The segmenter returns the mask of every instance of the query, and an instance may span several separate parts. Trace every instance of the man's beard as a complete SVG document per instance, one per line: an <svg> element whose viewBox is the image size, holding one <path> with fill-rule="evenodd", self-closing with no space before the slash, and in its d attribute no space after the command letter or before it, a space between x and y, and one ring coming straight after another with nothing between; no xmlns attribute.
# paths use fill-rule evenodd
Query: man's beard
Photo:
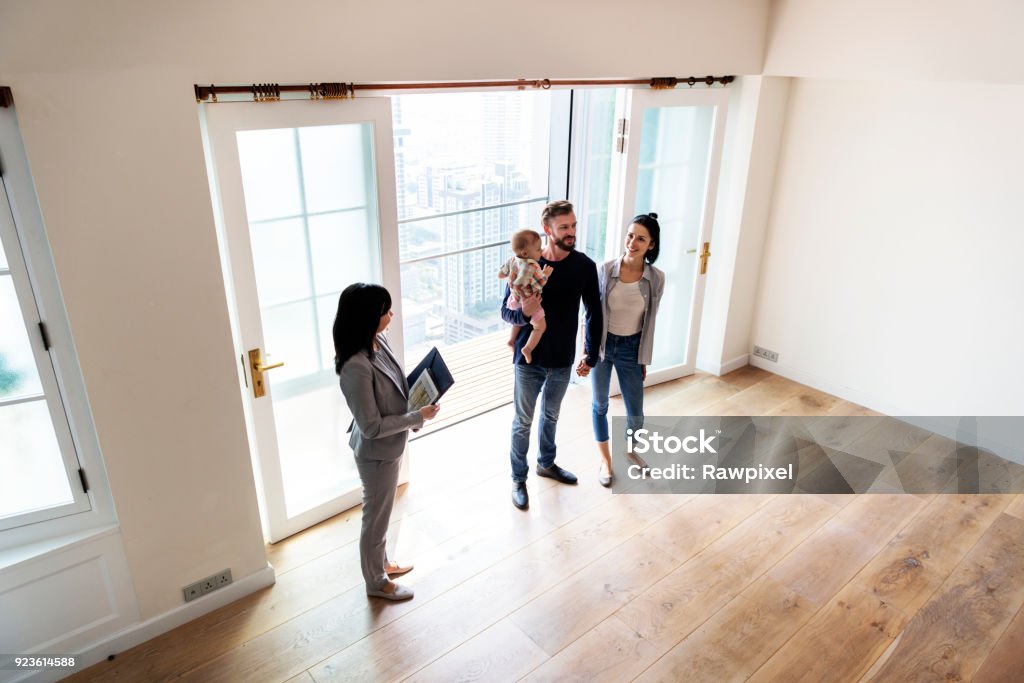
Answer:
<svg viewBox="0 0 1024 683"><path fill-rule="evenodd" d="M568 244L560 239L552 239L552 243L560 249L567 252L572 252L575 248L575 237L573 237L573 244Z"/></svg>

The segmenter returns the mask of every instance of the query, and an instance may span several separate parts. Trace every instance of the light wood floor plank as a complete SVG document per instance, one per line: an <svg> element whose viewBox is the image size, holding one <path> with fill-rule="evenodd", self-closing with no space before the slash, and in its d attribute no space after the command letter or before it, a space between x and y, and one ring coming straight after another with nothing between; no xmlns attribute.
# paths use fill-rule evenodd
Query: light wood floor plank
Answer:
<svg viewBox="0 0 1024 683"><path fill-rule="evenodd" d="M776 497L742 523L710 545L685 564L618 611L615 616L637 633L657 646L660 655L675 645L771 567L836 512L835 508L813 496L791 495Z"/></svg>
<svg viewBox="0 0 1024 683"><path fill-rule="evenodd" d="M604 621L532 672L522 680L529 683L598 682L618 683L631 680L641 673L659 654L656 647L613 616Z"/></svg>
<svg viewBox="0 0 1024 683"><path fill-rule="evenodd" d="M526 635L507 619L503 619L404 680L417 683L449 683L457 681L461 683L501 681L515 681L548 659L548 655Z"/></svg>
<svg viewBox="0 0 1024 683"><path fill-rule="evenodd" d="M921 607L999 515L1008 502L1001 496L964 495L960 496L938 496L861 571L853 582L864 590L912 615Z"/></svg>
<svg viewBox="0 0 1024 683"><path fill-rule="evenodd" d="M1006 514L1009 514L1021 519L1024 519L1024 494L1018 494L1013 497L1010 503L1005 510Z"/></svg>
<svg viewBox="0 0 1024 683"><path fill-rule="evenodd" d="M679 564L662 550L638 536L634 536L572 576L567 576L553 587L513 613L509 618L549 655L553 655L594 627L653 583L672 571Z"/></svg>
<svg viewBox="0 0 1024 683"><path fill-rule="evenodd" d="M1013 680L1021 675L1024 670L1024 607L1017 612L1013 620L984 662L973 679L974 683L1002 683Z"/></svg>
<svg viewBox="0 0 1024 683"><path fill-rule="evenodd" d="M1024 601L1024 521L1008 515L1001 515L935 594L909 622L898 646L872 681L879 683L886 681L939 680L971 680Z"/></svg>
<svg viewBox="0 0 1024 683"><path fill-rule="evenodd" d="M767 576L756 581L711 618L663 656L636 680L646 683L660 681L671 683L682 681L721 683L745 680L813 616L819 606Z"/></svg>
<svg viewBox="0 0 1024 683"><path fill-rule="evenodd" d="M678 508L660 522L644 530L641 535L656 547L663 549L681 563L689 559L771 501L771 495L755 495L733 494L729 495L699 495Z"/></svg>
<svg viewBox="0 0 1024 683"><path fill-rule="evenodd" d="M907 622L907 616L899 610L854 586L847 586L825 606L759 669L748 679L753 683L772 681L783 681L795 683L811 683L856 681L897 636Z"/></svg>

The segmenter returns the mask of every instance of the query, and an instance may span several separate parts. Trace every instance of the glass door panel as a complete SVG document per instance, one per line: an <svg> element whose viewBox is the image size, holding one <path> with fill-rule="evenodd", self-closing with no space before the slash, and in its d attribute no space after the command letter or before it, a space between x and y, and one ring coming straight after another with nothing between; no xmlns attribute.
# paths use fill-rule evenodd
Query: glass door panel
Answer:
<svg viewBox="0 0 1024 683"><path fill-rule="evenodd" d="M360 483L346 432L352 418L340 390L334 368L332 328L340 291L354 282L377 282L388 287L400 308L389 100L368 98L345 102L296 102L215 105L206 109L209 143L219 174L214 192L220 195L243 350L262 348L264 365L285 363L265 375L266 396L256 399L248 389L271 541L275 541L360 502ZM386 272L384 252L393 249L394 278ZM401 352L401 332L391 331L393 346Z"/></svg>
<svg viewBox="0 0 1024 683"><path fill-rule="evenodd" d="M655 212L661 227L661 250L656 266L665 273L666 282L658 316L652 363L648 370L648 386L694 372L705 278L700 272L701 254L705 243L710 243L713 214L728 98L727 91L709 89L690 91L629 91L626 109L628 113L628 139L623 180L621 219L618 228L618 254L632 216Z"/></svg>
<svg viewBox="0 0 1024 683"><path fill-rule="evenodd" d="M685 364L690 344L688 333L697 276L697 259L704 206L715 108L710 106L648 108L644 109L634 215L655 211L662 229L662 248L656 266L665 272L666 281L654 343L654 353L651 371Z"/></svg>

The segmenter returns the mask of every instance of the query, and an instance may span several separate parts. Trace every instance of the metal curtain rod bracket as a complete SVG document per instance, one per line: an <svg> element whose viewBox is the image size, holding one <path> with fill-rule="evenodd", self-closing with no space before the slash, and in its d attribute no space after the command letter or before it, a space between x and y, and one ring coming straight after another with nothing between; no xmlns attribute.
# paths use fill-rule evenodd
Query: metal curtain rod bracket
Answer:
<svg viewBox="0 0 1024 683"><path fill-rule="evenodd" d="M699 83L710 87L717 83L727 85L736 79L733 75L718 76L709 75L702 77L663 77L640 79L524 79L494 81L401 83L354 83L332 82L297 84L255 83L248 85L193 85L197 103L218 101L218 95L248 95L255 101L281 101L283 93L300 93L311 99L353 99L357 90L371 91L420 90L474 88L514 88L521 91L541 89L545 90L555 87L646 86L655 89L671 89L683 84L692 87Z"/></svg>

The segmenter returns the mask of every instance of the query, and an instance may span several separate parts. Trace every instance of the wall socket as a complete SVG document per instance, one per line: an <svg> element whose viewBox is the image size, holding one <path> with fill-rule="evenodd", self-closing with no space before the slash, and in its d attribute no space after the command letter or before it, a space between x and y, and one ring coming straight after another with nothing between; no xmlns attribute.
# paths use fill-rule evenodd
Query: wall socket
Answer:
<svg viewBox="0 0 1024 683"><path fill-rule="evenodd" d="M183 593L185 602L191 601L205 594L216 590L232 583L233 579L230 569L226 569L187 586L183 588Z"/></svg>
<svg viewBox="0 0 1024 683"><path fill-rule="evenodd" d="M755 345L753 348L753 355L772 362L778 362L778 353Z"/></svg>

